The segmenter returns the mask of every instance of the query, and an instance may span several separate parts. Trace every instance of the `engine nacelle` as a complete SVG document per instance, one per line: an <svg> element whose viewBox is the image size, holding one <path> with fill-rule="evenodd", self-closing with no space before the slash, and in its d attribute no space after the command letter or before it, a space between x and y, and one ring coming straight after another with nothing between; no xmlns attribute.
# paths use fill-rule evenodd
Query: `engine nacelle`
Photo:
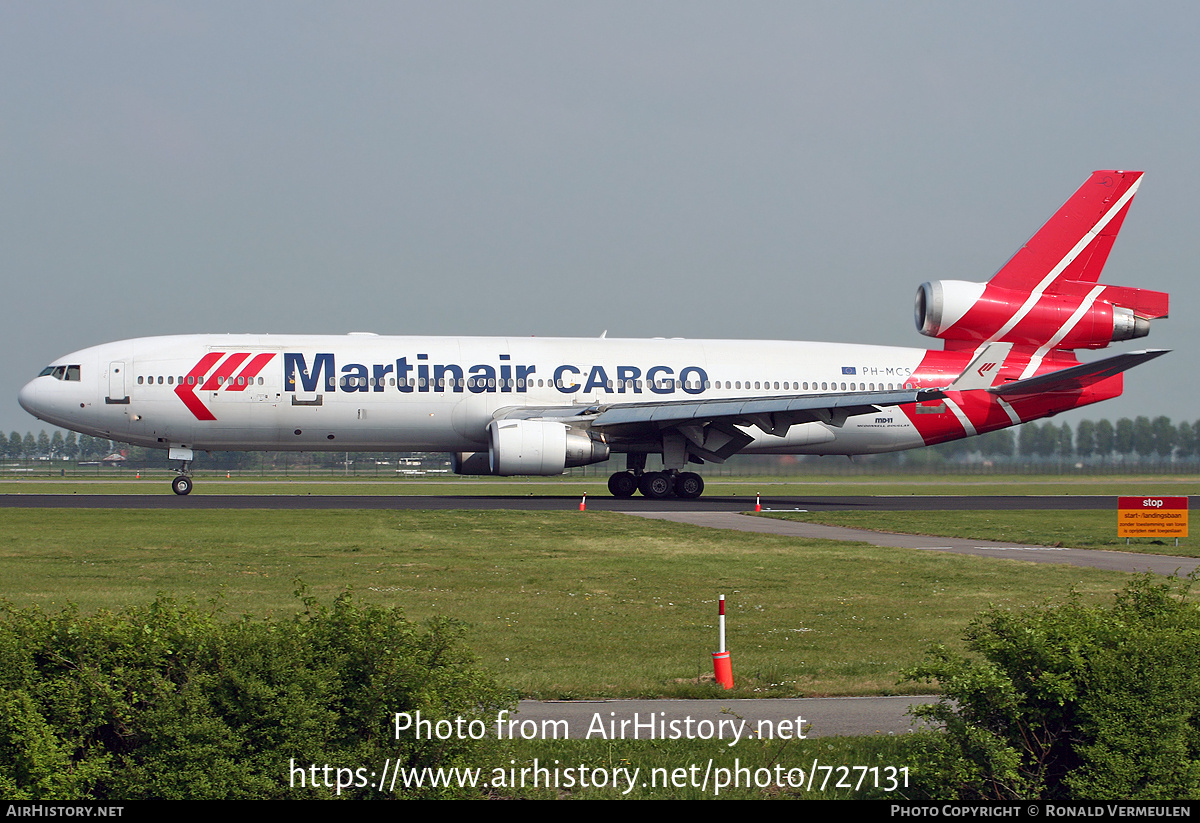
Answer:
<svg viewBox="0 0 1200 823"><path fill-rule="evenodd" d="M1133 309L1113 304L1128 292L1153 295L1157 293L1076 283L1071 294L1042 293L1031 306L1029 294L967 281L932 281L920 285L915 299L915 322L921 334L942 339L978 342L991 339L1023 345L1040 346L1050 344L1057 349L1102 348L1113 342L1144 337L1149 333L1150 321Z"/></svg>
<svg viewBox="0 0 1200 823"><path fill-rule="evenodd" d="M987 284L965 281L934 281L924 283L919 287L916 295L914 311L917 328L923 335L940 338L972 308L978 303L984 292Z"/></svg>
<svg viewBox="0 0 1200 823"><path fill-rule="evenodd" d="M459 452L451 454L451 468L454 473L460 475L492 475L489 452Z"/></svg>
<svg viewBox="0 0 1200 823"><path fill-rule="evenodd" d="M607 460L610 452L607 444L590 436L587 432L576 430L565 424L551 421L511 420L494 420L488 425L490 439L489 458L490 473L503 476L520 475L559 475L568 467L580 466Z"/></svg>

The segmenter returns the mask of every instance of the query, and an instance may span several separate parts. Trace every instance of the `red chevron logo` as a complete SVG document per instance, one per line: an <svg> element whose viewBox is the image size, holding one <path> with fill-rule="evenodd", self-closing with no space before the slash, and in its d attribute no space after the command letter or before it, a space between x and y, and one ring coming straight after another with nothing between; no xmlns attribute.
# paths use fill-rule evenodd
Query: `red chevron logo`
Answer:
<svg viewBox="0 0 1200 823"><path fill-rule="evenodd" d="M216 417L196 394L197 388L201 391L243 391L276 354L272 353L261 353L254 356L241 372L234 376L234 372L250 357L250 353L233 353L226 358L226 352L209 352L196 363L175 389L175 393L199 421L216 421ZM220 367L209 373L220 362Z"/></svg>

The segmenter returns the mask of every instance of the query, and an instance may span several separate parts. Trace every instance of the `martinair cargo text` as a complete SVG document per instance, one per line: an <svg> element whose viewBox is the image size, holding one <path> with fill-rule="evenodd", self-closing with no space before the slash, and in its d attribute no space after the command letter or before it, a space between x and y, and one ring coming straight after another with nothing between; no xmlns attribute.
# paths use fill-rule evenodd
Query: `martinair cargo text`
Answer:
<svg viewBox="0 0 1200 823"><path fill-rule="evenodd" d="M54 425L113 440L166 450L181 465L172 489L183 496L193 488L188 471L196 450L448 451L459 474L552 475L624 453L627 469L610 475L609 488L617 496L698 498L704 488L701 475L685 470L689 463L721 462L738 453L853 455L903 450L993 431L1120 395L1124 370L1164 353L1160 350L1133 351L1081 365L1073 353L1147 335L1151 320L1168 314L1168 294L1097 282L1141 179L1140 171L1097 171L987 283L946 280L924 283L916 294L916 323L921 333L944 340L944 351L810 342L655 339L649 340L384 336L194 335L132 339L89 348L58 359L22 389L19 401L28 412ZM661 456L662 470L645 471L650 454Z"/></svg>

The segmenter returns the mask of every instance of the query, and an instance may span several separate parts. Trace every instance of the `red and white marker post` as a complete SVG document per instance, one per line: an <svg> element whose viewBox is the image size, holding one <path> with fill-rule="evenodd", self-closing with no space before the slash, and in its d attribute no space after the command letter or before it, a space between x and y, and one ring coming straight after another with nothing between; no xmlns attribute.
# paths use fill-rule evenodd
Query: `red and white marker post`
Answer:
<svg viewBox="0 0 1200 823"><path fill-rule="evenodd" d="M756 497L755 512L761 512L762 510L761 501L761 497L760 493L756 492Z"/></svg>
<svg viewBox="0 0 1200 823"><path fill-rule="evenodd" d="M714 669L715 680L727 690L733 688L732 668L730 652L726 650L725 625L725 596L720 594L719 601L719 651L713 653Z"/></svg>
<svg viewBox="0 0 1200 823"><path fill-rule="evenodd" d="M579 511L584 512L586 509L586 492L584 492L581 501L579 505Z"/></svg>

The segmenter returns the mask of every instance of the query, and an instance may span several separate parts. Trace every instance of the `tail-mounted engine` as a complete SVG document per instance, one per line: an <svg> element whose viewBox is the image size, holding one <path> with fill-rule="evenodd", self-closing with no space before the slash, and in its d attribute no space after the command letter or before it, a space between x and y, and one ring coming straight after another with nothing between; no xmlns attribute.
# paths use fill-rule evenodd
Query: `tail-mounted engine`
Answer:
<svg viewBox="0 0 1200 823"><path fill-rule="evenodd" d="M942 339L975 343L987 340L1039 347L1049 344L1054 349L1103 348L1113 342L1143 337L1149 333L1150 319L1167 316L1168 294L1154 291L1071 281L1056 282L1057 291L1025 293L982 283L948 280L927 282L918 287L915 303L915 319L918 330L925 335Z"/></svg>

